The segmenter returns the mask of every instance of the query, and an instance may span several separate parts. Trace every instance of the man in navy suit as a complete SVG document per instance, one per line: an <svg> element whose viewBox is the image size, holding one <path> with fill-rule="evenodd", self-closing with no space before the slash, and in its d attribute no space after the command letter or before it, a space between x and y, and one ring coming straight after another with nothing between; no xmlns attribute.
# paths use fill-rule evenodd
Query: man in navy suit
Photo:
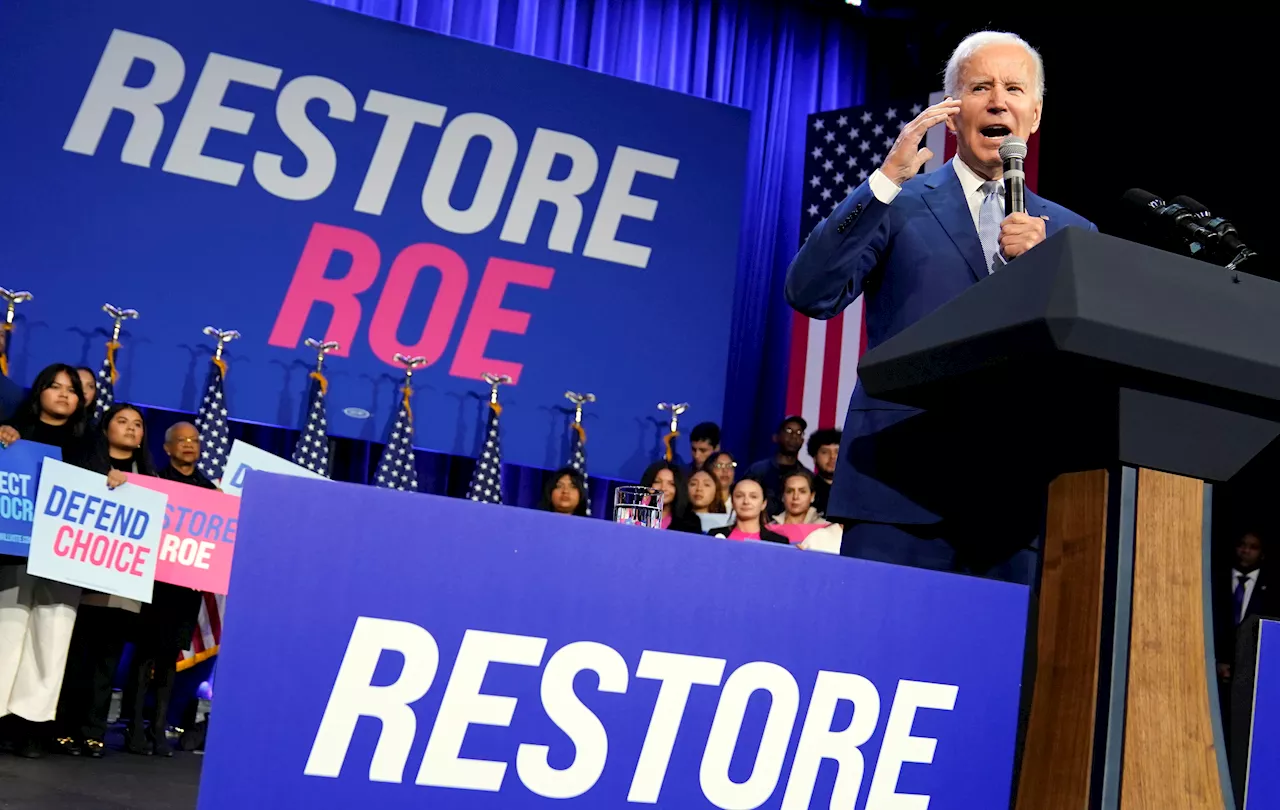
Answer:
<svg viewBox="0 0 1280 810"><path fill-rule="evenodd" d="M965 39L953 52L945 72L946 100L930 107L904 127L882 165L815 228L789 268L785 286L788 303L808 317L830 319L864 294L868 348L874 348L994 272L1017 272L1017 258L1060 229L1071 226L1095 229L1089 221L1028 191L1025 212L1005 216L999 143L1010 134L1026 139L1040 126L1045 73L1039 54L1017 35L982 31ZM978 426L993 421L993 414L964 414L963 402L941 415L871 398L859 383L852 395L826 515L848 520L843 553L868 559L1031 582L1035 573L1034 542L1042 528L1045 479L1018 469L1005 449L987 444ZM957 140L957 157L933 173L917 174L933 153L919 145L929 129L942 123Z"/></svg>

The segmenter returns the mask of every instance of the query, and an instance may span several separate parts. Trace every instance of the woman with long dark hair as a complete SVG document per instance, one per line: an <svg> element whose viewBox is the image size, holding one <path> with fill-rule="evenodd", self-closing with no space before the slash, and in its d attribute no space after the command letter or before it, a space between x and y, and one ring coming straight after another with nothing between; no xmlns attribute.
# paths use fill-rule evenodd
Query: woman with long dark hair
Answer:
<svg viewBox="0 0 1280 810"><path fill-rule="evenodd" d="M74 627L81 588L28 575L24 557L0 556L0 721L4 727L0 736L12 752L25 757L39 757L42 750L38 724L53 720ZM0 453L22 439L59 447L65 462L80 463L84 455L86 403L75 368L65 364L53 364L39 372L29 392L0 430Z"/></svg>
<svg viewBox="0 0 1280 810"><path fill-rule="evenodd" d="M585 484L581 473L571 467L566 466L556 471L545 483L542 498L538 506L539 510L586 517L588 504Z"/></svg>
<svg viewBox="0 0 1280 810"><path fill-rule="evenodd" d="M668 461L656 461L645 470L640 482L642 486L660 490L664 495L661 528L701 534L701 522L690 506L687 483L683 470L678 466Z"/></svg>
<svg viewBox="0 0 1280 810"><path fill-rule="evenodd" d="M83 754L96 758L103 755L108 712L110 707L112 682L126 641L132 637L142 605L136 600L86 590L81 599L57 710L56 725L56 745L64 753L76 756ZM112 489L127 484L126 473L155 476L155 469L145 445L146 429L143 413L132 405L117 403L106 411L84 464L85 469L106 475L107 486Z"/></svg>

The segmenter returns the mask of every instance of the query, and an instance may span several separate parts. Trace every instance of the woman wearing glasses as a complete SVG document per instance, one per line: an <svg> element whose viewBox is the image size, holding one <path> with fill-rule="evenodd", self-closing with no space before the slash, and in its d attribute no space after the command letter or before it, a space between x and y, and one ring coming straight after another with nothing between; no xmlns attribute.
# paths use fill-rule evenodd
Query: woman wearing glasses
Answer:
<svg viewBox="0 0 1280 810"><path fill-rule="evenodd" d="M727 493L731 493L736 477L736 471L737 463L728 451L718 451L708 458L705 467L719 482L721 492L726 493L725 502L725 510L728 514L733 512L732 499Z"/></svg>

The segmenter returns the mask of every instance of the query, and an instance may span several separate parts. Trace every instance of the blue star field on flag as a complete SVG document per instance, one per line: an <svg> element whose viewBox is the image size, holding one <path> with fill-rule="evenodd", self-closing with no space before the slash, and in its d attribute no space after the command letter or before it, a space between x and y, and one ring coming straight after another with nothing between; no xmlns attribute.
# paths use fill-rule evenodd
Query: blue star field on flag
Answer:
<svg viewBox="0 0 1280 810"><path fill-rule="evenodd" d="M403 395L394 420L390 437L376 469L373 484L378 487L407 491L417 491L416 460L413 445L413 419L409 398L412 390L406 385L402 390Z"/></svg>
<svg viewBox="0 0 1280 810"><path fill-rule="evenodd" d="M502 492L501 469L502 465L499 420L501 406L491 402L488 407L488 414L482 451L471 480L467 498L477 502L502 504Z"/></svg>
<svg viewBox="0 0 1280 810"><path fill-rule="evenodd" d="M225 362L215 359L211 364L208 385L194 423L201 437L201 455L196 467L210 480L216 481L221 478L230 447L230 441L224 387Z"/></svg>
<svg viewBox="0 0 1280 810"><path fill-rule="evenodd" d="M306 417L306 421L292 457L293 462L321 475L329 476L329 443L327 435L326 402L327 382L313 371L311 376L313 380L311 396Z"/></svg>
<svg viewBox="0 0 1280 810"><path fill-rule="evenodd" d="M582 496L586 501L586 515L591 516L588 477L585 450L585 432L581 425L576 423L571 426L571 448L568 466L575 470L581 475L583 483L583 491Z"/></svg>
<svg viewBox="0 0 1280 810"><path fill-rule="evenodd" d="M108 346L108 354L104 359L96 375L96 395L92 412L92 420L95 424L100 422L105 412L111 408L114 403L114 381L112 372L113 362L111 355L112 349Z"/></svg>
<svg viewBox="0 0 1280 810"><path fill-rule="evenodd" d="M902 128L924 109L924 103L862 106L840 109L809 115L806 133L806 149L800 237L802 243L815 226L880 167Z"/></svg>

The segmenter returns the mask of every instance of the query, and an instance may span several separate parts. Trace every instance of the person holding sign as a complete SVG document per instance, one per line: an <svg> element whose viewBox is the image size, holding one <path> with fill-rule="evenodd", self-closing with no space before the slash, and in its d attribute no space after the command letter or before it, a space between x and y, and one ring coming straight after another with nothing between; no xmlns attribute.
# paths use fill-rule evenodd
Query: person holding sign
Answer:
<svg viewBox="0 0 1280 810"><path fill-rule="evenodd" d="M28 575L25 558L0 556L0 721L5 727L0 735L19 756L36 757L42 752L36 724L53 720L80 597L79 587ZM6 424L0 427L0 447L6 448L23 439L61 448L63 460L78 465L84 458L86 403L75 368L64 364L52 364L38 374L27 397L19 404Z"/></svg>
<svg viewBox="0 0 1280 810"><path fill-rule="evenodd" d="M112 682L126 641L132 637L141 601L87 590L81 599L57 710L55 745L64 753L72 755L86 754L94 758L103 756L108 711L110 707ZM83 465L86 469L106 475L108 488L113 489L127 482L124 473L154 476L155 470L144 444L146 430L143 416L139 410L129 404L117 403L105 413L93 448Z"/></svg>
<svg viewBox="0 0 1280 810"><path fill-rule="evenodd" d="M173 756L166 735L168 709L175 679L178 656L190 643L198 621L202 599L201 592L165 582L155 582L152 603L143 606L138 618L134 653L123 702L122 714L130 720L125 750L142 755ZM166 430L164 448L170 463L156 474L160 478L197 487L216 490L216 486L195 467L201 453L201 442L198 430L190 422L178 422ZM146 711L146 697L153 686L154 698L150 713ZM149 722L149 728L144 731L144 722Z"/></svg>

